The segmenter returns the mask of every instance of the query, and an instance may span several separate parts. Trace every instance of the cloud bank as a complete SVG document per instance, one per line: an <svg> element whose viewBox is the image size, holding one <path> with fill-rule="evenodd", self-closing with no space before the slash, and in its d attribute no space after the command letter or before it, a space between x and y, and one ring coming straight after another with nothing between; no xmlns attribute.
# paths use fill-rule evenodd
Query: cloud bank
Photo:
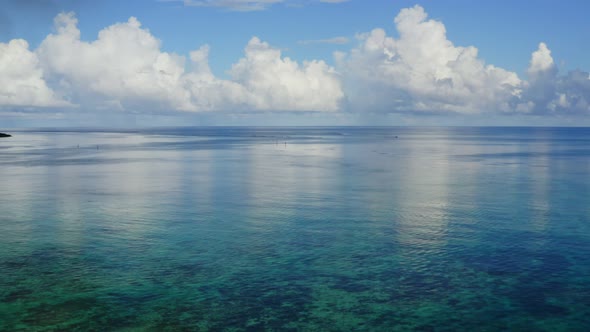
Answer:
<svg viewBox="0 0 590 332"><path fill-rule="evenodd" d="M262 111L373 112L423 114L492 114L496 113L545 115L590 113L590 77L588 73L578 70L562 75L555 64L548 46L542 42L532 54L529 67L524 78L520 78L517 74L484 62L475 46L458 46L448 39L443 22L430 19L422 6L403 9L393 20L399 37L388 36L385 29L379 28L357 35L357 45L348 51L335 53L335 67L321 60L299 62L284 56L281 50L253 36L245 46L243 57L229 68L227 79L215 76L209 68L209 45L204 45L186 56L162 51L160 41L134 17L102 29L94 41L82 41L74 13L61 13L55 19L55 30L44 39L37 49L31 51L27 42L18 38L0 45L0 109L29 108L63 108L105 111L119 110L130 112L176 111L197 112L229 111L233 112ZM191 1L192 4L227 4L264 7L280 1L232 1ZM348 40L340 36L336 39L308 41L308 43L340 43Z"/></svg>
<svg viewBox="0 0 590 332"><path fill-rule="evenodd" d="M130 110L146 109L191 111L240 110L334 111L338 109L338 102L342 97L341 84L334 69L322 61L311 61L300 64L282 55L280 51L254 37L246 46L244 58L240 59L230 70L231 80L218 79L209 70L208 59L209 46L204 46L190 54L190 71L186 69L186 59L176 54L161 51L160 42L133 17L126 22L113 25L100 31L96 40L91 42L81 41L76 18L72 13L62 13L55 18L55 32L46 37L29 62L40 63L37 77L42 75L52 84L54 91L66 101L87 108L110 109L114 108Z"/></svg>

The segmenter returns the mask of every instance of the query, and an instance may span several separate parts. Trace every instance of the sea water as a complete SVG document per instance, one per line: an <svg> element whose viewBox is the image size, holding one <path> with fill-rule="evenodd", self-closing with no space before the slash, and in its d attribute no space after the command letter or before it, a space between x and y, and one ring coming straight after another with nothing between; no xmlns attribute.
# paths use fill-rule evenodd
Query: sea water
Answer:
<svg viewBox="0 0 590 332"><path fill-rule="evenodd" d="M167 128L127 131L91 130L15 131L12 138L0 139L0 331L43 331L66 330L95 331L442 331L473 330L582 331L590 329L590 129L577 128Z"/></svg>

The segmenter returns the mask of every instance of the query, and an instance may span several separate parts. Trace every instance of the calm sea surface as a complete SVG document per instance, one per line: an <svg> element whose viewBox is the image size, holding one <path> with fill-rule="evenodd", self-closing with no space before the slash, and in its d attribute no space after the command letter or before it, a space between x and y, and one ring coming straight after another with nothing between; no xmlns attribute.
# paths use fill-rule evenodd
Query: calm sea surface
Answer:
<svg viewBox="0 0 590 332"><path fill-rule="evenodd" d="M12 138L0 139L0 331L210 331L588 331L590 327L590 129L552 128L192 128L127 131L15 131Z"/></svg>

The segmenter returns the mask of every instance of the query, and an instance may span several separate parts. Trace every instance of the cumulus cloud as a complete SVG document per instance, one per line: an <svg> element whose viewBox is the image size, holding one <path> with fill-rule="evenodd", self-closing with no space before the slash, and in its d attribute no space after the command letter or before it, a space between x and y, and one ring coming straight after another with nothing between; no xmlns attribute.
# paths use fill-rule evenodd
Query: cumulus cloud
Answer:
<svg viewBox="0 0 590 332"><path fill-rule="evenodd" d="M184 76L184 84L190 91L192 98L191 102L200 109L211 110L220 109L245 110L328 111L336 111L339 107L339 102L343 95L338 77L335 70L322 61L315 61L305 62L301 65L293 60L281 57L281 51L255 37L250 40L245 49L245 57L241 59L233 66L229 72L232 80L224 80L217 78L212 74L208 64L209 46L204 46L190 54L193 71Z"/></svg>
<svg viewBox="0 0 590 332"><path fill-rule="evenodd" d="M24 40L20 39L15 39L6 44L0 42L0 105L7 106L20 106L49 107L66 106L69 104L57 96L54 91L47 86L36 54L30 51L28 43Z"/></svg>
<svg viewBox="0 0 590 332"><path fill-rule="evenodd" d="M55 19L56 33L47 36L37 51L45 71L56 83L57 89L70 94L69 98L84 103L103 103L107 105L131 106L147 102L180 109L189 108L187 95L179 87L180 78L184 71L184 58L160 51L160 42L146 30L142 29L138 20L133 17L124 23L118 23L99 32L98 39L92 42L81 41L76 19L73 13L61 13Z"/></svg>
<svg viewBox="0 0 590 332"><path fill-rule="evenodd" d="M543 113L554 107L550 107L551 103L555 96L558 71L551 54L551 52L545 43L540 43L537 50L532 53L529 67L527 71L528 77L528 82L525 82L525 89L517 108L522 111L529 113Z"/></svg>
<svg viewBox="0 0 590 332"><path fill-rule="evenodd" d="M446 36L446 29L442 22L430 19L421 6L400 10L394 21L400 38L389 37L384 30L379 28L358 36L359 46L348 52L336 52L337 69L341 72L348 106L352 110L369 110L389 112L421 112L436 113L447 112L468 114L485 112L518 113L541 115L554 114L590 114L590 77L588 73L578 70L572 71L565 75L560 75L549 48L545 43L540 43L537 50L532 53L526 81L519 78L516 73L491 65L487 65L478 56L478 49L472 46L465 47L455 46Z"/></svg>
<svg viewBox="0 0 590 332"><path fill-rule="evenodd" d="M335 70L322 61L314 61L304 62L302 66L290 59L281 57L281 51L272 47L255 37L251 39L245 50L246 56L233 65L230 74L233 80L243 86L252 96L255 108L263 110L283 109L302 110L317 110L334 111L338 109L338 102L343 95L338 77Z"/></svg>
<svg viewBox="0 0 590 332"><path fill-rule="evenodd" d="M590 77L589 73L578 70L570 71L566 76L559 76L558 68L555 64L549 48L545 43L540 43L538 49L532 53L529 67L527 72L529 79L522 102L519 106L529 112L543 114L547 113L562 114L585 114L590 113Z"/></svg>
<svg viewBox="0 0 590 332"><path fill-rule="evenodd" d="M199 49L190 53L190 71L186 71L185 58L176 54L161 51L161 42L156 38L133 16L127 22L115 24L100 31L96 40L89 42L81 40L76 18L73 13L61 13L55 19L55 33L48 35L36 51L40 64L37 73L46 72L48 80L60 94L80 104L84 108L140 110L183 110L187 111L244 110L332 111L337 110L342 94L339 78L334 69L322 61L297 62L282 56L281 52L255 37L246 45L244 58L240 59L230 70L231 80L220 79L213 75L208 64L209 47L205 45ZM35 69L36 63L27 67Z"/></svg>
<svg viewBox="0 0 590 332"><path fill-rule="evenodd" d="M320 60L298 62L283 55L282 51L254 36L245 46L243 57L228 69L228 79L215 76L209 66L209 46L205 45L185 56L162 51L161 42L134 17L101 30L95 40L83 41L74 13L61 13L55 19L55 31L47 36L36 50L30 50L26 41L18 39L0 45L0 108L19 107L51 107L74 106L87 110L168 111L326 111L440 113L455 113L468 114L490 112L535 114L590 114L590 74L579 70L560 75L548 45L542 42L532 54L525 80L519 78L516 73L485 63L474 46L456 46L447 37L444 23L429 18L421 6L401 10L394 21L399 37L395 38L379 28L358 35L358 44L349 51L335 53L335 68ZM299 42L303 44L348 42L344 37ZM278 1L232 1L227 2L266 6Z"/></svg>
<svg viewBox="0 0 590 332"><path fill-rule="evenodd" d="M244 87L237 83L217 78L211 71L208 62L210 49L208 45L204 45L199 49L191 52L190 56L192 67L192 71L184 75L182 85L188 91L190 98L190 103L195 110L213 111L218 110L233 110L247 107L252 104L250 97Z"/></svg>
<svg viewBox="0 0 590 332"><path fill-rule="evenodd" d="M544 73L557 71L550 51L545 43L540 43L537 51L533 52L528 70L529 75L533 76Z"/></svg>
<svg viewBox="0 0 590 332"><path fill-rule="evenodd" d="M427 14L421 6L401 10L394 21L399 35L398 39L388 36L383 29L375 29L369 33L359 35L360 45L348 53L340 53L336 54L339 69L344 73L349 102L352 108L366 107L386 111L420 111L435 112L448 111L466 113L475 113L488 110L509 111L511 100L518 95L521 81L516 74L494 66L485 64L478 56L478 51L474 46L458 47L446 38L446 28L441 22L427 19Z"/></svg>

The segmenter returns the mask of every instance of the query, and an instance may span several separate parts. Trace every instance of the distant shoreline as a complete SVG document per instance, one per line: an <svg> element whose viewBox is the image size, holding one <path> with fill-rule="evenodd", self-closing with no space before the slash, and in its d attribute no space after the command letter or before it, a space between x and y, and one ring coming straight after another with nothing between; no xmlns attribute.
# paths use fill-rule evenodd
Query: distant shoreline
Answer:
<svg viewBox="0 0 590 332"><path fill-rule="evenodd" d="M13 137L11 135L3 133L0 133L0 137Z"/></svg>

